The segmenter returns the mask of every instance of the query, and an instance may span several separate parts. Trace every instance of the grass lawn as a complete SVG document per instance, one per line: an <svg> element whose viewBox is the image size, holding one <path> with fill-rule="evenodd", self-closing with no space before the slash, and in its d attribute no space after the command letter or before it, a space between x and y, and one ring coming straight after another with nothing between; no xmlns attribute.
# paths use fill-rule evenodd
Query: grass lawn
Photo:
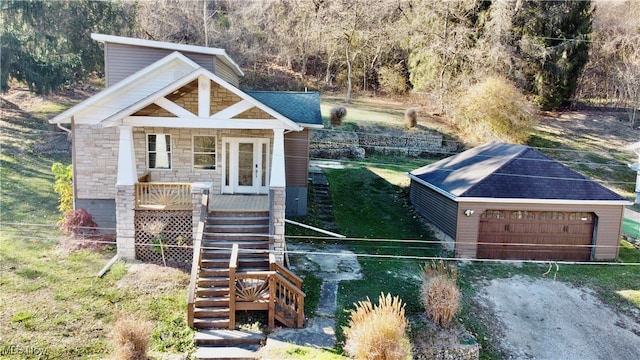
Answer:
<svg viewBox="0 0 640 360"><path fill-rule="evenodd" d="M69 251L74 247L62 240L55 224L61 216L57 210L58 198L53 189L54 177L50 170L53 162L71 163L69 154L43 153L40 147L53 137L61 136L50 131L45 119L63 110L59 105L28 95L33 107L18 111L3 111L1 119L0 188L1 193L0 212L0 359L103 359L111 356L114 348L108 336L117 318L134 316L152 323L151 353L154 358L162 358L163 354L182 353L192 350L192 330L186 326L186 296L188 277L182 271L153 265L116 263L105 277L97 278L97 273L115 253L112 247L98 252L87 250Z"/></svg>

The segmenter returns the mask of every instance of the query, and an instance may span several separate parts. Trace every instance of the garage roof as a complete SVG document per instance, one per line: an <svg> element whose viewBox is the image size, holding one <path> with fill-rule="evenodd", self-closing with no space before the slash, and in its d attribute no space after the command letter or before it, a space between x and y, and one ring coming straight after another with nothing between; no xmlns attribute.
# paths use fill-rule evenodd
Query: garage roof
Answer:
<svg viewBox="0 0 640 360"><path fill-rule="evenodd" d="M476 198L533 199L592 201L628 201L623 197L588 178L528 146L503 143L492 142L477 147L410 172L408 176L417 181L455 198Z"/></svg>

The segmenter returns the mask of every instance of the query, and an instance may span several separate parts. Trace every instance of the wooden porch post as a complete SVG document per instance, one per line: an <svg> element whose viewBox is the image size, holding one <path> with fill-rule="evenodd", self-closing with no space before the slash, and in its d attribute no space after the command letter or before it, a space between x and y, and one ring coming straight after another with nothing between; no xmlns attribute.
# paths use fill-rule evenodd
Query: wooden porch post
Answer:
<svg viewBox="0 0 640 360"><path fill-rule="evenodd" d="M117 185L134 185L137 181L137 172L135 160L135 154L132 130L132 126L120 126L119 129L120 134L118 158L117 181Z"/></svg>

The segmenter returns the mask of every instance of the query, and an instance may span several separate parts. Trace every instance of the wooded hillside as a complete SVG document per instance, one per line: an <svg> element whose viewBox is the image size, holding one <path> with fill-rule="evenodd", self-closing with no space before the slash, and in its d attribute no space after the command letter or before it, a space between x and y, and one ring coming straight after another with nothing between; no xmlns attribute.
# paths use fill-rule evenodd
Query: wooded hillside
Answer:
<svg viewBox="0 0 640 360"><path fill-rule="evenodd" d="M640 2L633 0L573 0L551 1L497 0L490 1L468 0L276 0L272 1L190 0L164 0L99 2L86 0L46 2L32 1L3 1L2 6L2 87L6 89L8 77L23 81L35 92L55 91L91 72L102 72L99 45L89 39L91 32L222 48L226 49L247 73L243 88L285 90L314 89L344 91L347 103L354 91L397 95L409 92L424 93L444 112L466 88L496 76L504 77L542 109L553 109L581 100L608 106L637 108L640 98Z"/></svg>

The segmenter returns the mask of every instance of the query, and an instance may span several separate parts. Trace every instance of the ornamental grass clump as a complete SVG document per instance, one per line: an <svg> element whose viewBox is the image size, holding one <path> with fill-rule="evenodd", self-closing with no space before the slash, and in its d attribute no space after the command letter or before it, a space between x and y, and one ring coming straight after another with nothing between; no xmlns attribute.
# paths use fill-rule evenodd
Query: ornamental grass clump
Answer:
<svg viewBox="0 0 640 360"><path fill-rule="evenodd" d="M146 360L150 341L151 330L151 326L148 322L133 318L120 318L115 324L110 336L113 342L115 358L119 360Z"/></svg>
<svg viewBox="0 0 640 360"><path fill-rule="evenodd" d="M405 111L404 115L407 126L407 127L411 128L415 128L417 125L417 110L414 108L409 108Z"/></svg>
<svg viewBox="0 0 640 360"><path fill-rule="evenodd" d="M346 339L344 349L350 357L355 359L382 360L411 359L411 345L406 335L407 323L405 316L405 305L399 297L393 297L389 294L385 296L381 293L378 305L373 305L369 299L355 303L356 309L352 311L348 326L343 329Z"/></svg>
<svg viewBox="0 0 640 360"><path fill-rule="evenodd" d="M345 117L347 113L347 109L343 106L337 106L330 109L330 122L331 126L340 126L342 123L343 118Z"/></svg>
<svg viewBox="0 0 640 360"><path fill-rule="evenodd" d="M421 290L422 300L426 310L428 318L442 328L446 328L451 322L459 309L461 296L460 291L456 283L457 279L457 270L451 266L445 265L443 261L435 262L435 261L430 264L426 264L423 270L422 277L423 281Z"/></svg>

